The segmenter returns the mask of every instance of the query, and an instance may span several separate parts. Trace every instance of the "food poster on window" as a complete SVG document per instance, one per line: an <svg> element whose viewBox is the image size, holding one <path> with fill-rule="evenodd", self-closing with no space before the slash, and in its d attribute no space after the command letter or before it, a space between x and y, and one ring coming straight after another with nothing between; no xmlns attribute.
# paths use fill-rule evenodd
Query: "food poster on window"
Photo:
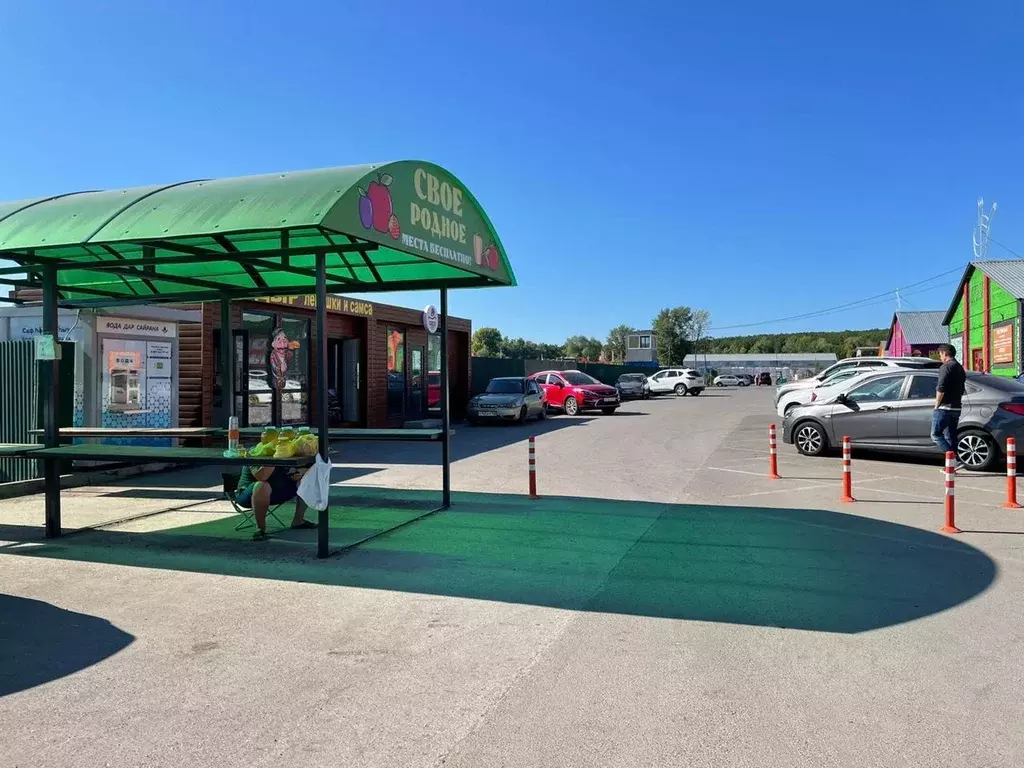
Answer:
<svg viewBox="0 0 1024 768"><path fill-rule="evenodd" d="M103 337L101 347L102 374L100 395L101 401L101 426L105 428L127 429L138 428L167 428L172 426L173 406L171 369L173 348L169 342L149 342L138 340ZM171 445L169 438L155 438L145 439L109 438L104 441L111 444L154 445Z"/></svg>

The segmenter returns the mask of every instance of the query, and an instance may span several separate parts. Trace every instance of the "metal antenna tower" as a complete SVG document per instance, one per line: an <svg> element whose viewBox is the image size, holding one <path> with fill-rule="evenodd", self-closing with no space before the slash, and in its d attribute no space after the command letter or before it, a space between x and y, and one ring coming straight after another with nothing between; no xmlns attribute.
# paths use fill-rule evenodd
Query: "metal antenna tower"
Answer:
<svg viewBox="0 0 1024 768"><path fill-rule="evenodd" d="M973 252L976 260L983 260L987 257L990 232L990 223L997 210L997 204L994 200L988 213L985 212L984 203L983 198L979 198L977 202L978 214L977 223L974 230L973 241Z"/></svg>

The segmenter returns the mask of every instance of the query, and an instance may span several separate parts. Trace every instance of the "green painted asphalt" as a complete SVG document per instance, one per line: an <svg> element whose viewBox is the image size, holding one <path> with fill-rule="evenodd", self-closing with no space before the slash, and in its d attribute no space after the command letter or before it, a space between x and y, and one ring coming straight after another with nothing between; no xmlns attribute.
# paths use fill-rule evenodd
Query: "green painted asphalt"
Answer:
<svg viewBox="0 0 1024 768"><path fill-rule="evenodd" d="M266 542L250 542L252 528L234 531L238 516L140 534L101 529L7 551L39 556L461 597L580 610L838 632L857 632L907 621L957 605L984 590L995 577L995 566L987 556L967 544L914 528L847 514L818 510L668 504L554 496L536 501L515 495L454 493L452 507L321 562L314 558L316 531L281 531ZM337 487L332 494L331 541L336 548L411 519L439 503L437 493ZM286 506L278 513L287 524L293 512Z"/></svg>

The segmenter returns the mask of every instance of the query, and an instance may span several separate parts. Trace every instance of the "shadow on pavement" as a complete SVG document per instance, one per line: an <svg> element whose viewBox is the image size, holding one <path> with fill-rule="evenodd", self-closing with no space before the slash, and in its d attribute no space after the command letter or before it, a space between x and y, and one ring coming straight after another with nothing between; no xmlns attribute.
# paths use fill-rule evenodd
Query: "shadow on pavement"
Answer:
<svg viewBox="0 0 1024 768"><path fill-rule="evenodd" d="M203 473L204 481L208 476L212 488L194 490L181 486L192 485L189 481L194 475L179 480L179 486L174 486L172 478L165 477L162 485L158 487L126 487L96 495L100 498L123 499L127 498L176 501L194 501L223 500L221 471L216 468L207 468L211 470ZM384 467L335 467L331 473L331 483L338 483L370 475L384 470Z"/></svg>
<svg viewBox="0 0 1024 768"><path fill-rule="evenodd" d="M0 697L40 685L77 672L110 657L132 643L135 638L101 618L65 610L41 601L0 594L0 686Z"/></svg>
<svg viewBox="0 0 1024 768"><path fill-rule="evenodd" d="M463 423L454 426L456 431L451 440L451 461L457 461L528 440L531 435L538 437L567 429L581 427L596 419L614 419L628 414L617 413L611 416L597 415L569 417L562 415L552 416L542 421L530 421L525 424L499 423L476 426ZM354 464L382 464L441 465L441 445L434 443L373 442L353 442L332 443L332 459L335 463Z"/></svg>
<svg viewBox="0 0 1024 768"><path fill-rule="evenodd" d="M420 520L325 561L314 560L315 531L286 532L268 542L246 542L244 533L232 532L234 517L145 534L94 530L70 538L0 549L0 556L14 554L482 599L576 610L846 633L855 633L906 622L954 607L986 590L997 574L989 556L965 543L922 530L878 520L820 510L663 504L554 496L535 501L516 495L454 493L452 509ZM405 521L436 503L436 493L337 487L332 494L332 544L337 547ZM17 540L19 532L0 529L0 538Z"/></svg>

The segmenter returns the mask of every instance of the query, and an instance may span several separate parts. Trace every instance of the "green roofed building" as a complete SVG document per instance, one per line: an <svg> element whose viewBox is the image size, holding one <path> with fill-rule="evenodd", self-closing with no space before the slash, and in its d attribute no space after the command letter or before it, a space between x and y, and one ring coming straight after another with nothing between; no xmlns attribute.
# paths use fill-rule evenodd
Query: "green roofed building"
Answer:
<svg viewBox="0 0 1024 768"><path fill-rule="evenodd" d="M950 340L966 369L1004 376L1016 376L1022 372L1021 359L1021 318L1024 301L1024 260L972 261L966 269L942 322L948 327Z"/></svg>

